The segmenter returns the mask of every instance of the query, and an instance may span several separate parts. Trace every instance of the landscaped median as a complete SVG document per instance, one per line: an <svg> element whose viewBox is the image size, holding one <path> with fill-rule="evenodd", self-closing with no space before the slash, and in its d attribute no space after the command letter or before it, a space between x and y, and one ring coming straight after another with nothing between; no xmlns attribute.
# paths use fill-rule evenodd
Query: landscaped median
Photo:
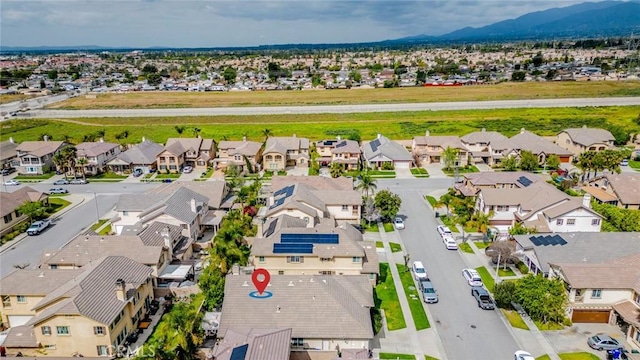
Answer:
<svg viewBox="0 0 640 360"><path fill-rule="evenodd" d="M402 311L393 278L388 263L379 263L380 273L378 284L374 290L374 299L376 308L384 310L388 330L396 330L406 328L406 323Z"/></svg>
<svg viewBox="0 0 640 360"><path fill-rule="evenodd" d="M409 305L414 322L417 330L421 330L430 328L430 324L427 318L420 296L413 280L411 272L402 264L396 264Z"/></svg>
<svg viewBox="0 0 640 360"><path fill-rule="evenodd" d="M416 360L416 359L415 355L410 354L388 353L379 353L380 357L378 357L382 360ZM439 359L426 355L425 354L424 359L425 360L437 360Z"/></svg>
<svg viewBox="0 0 640 360"><path fill-rule="evenodd" d="M429 177L429 175L426 169L422 168L411 168L410 170L413 176L417 178L425 178Z"/></svg>
<svg viewBox="0 0 640 360"><path fill-rule="evenodd" d="M495 285L495 281L493 277L488 270L488 269L483 266L475 269L479 274L485 286L489 292L493 292L494 287Z"/></svg>
<svg viewBox="0 0 640 360"><path fill-rule="evenodd" d="M600 358L598 356L588 352L577 352L573 353L566 353L558 354L561 360L599 360ZM550 360L550 357L547 355L543 355L541 356L536 358L536 360Z"/></svg>

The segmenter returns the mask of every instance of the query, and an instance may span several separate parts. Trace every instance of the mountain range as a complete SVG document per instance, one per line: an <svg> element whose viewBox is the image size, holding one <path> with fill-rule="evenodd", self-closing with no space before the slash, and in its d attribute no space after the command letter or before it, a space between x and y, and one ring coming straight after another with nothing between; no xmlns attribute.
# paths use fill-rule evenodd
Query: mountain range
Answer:
<svg viewBox="0 0 640 360"><path fill-rule="evenodd" d="M617 1L587 2L565 7L555 8L529 13L516 18L502 21L478 28L466 27L440 36L426 35L419 35L377 42L349 44L289 44L246 47L237 47L185 49L176 50L259 50L292 49L354 48L362 46L371 47L406 46L417 44L435 44L467 42L491 42L529 40L539 41L556 39L610 37L621 36L628 37L633 34L640 34L640 2L634 1ZM55 52L67 50L77 51L130 50L134 48L118 48L87 45L81 46L4 47L0 47L0 52L36 51L43 52ZM165 50L176 48L158 47L151 47L138 50Z"/></svg>

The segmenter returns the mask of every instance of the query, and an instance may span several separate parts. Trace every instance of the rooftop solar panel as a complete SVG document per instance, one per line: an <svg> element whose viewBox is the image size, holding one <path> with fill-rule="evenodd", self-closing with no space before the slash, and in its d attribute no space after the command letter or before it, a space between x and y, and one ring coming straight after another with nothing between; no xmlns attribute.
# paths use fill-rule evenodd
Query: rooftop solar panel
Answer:
<svg viewBox="0 0 640 360"><path fill-rule="evenodd" d="M309 243L275 243L273 246L273 254L285 254L289 253L294 254L313 254L313 244Z"/></svg>
<svg viewBox="0 0 640 360"><path fill-rule="evenodd" d="M522 176L518 178L517 181L525 187L527 187L533 183L533 181L524 176Z"/></svg>
<svg viewBox="0 0 640 360"><path fill-rule="evenodd" d="M346 146L347 142L346 144L346 141L342 140L344 141L342 141L335 146L335 148L340 148Z"/></svg>
<svg viewBox="0 0 640 360"><path fill-rule="evenodd" d="M294 190L295 185L291 185L285 188L285 197L288 197L292 195Z"/></svg>
<svg viewBox="0 0 640 360"><path fill-rule="evenodd" d="M313 234L281 234L281 243L297 243L320 244L339 244L339 238L338 234L319 234L315 233Z"/></svg>
<svg viewBox="0 0 640 360"><path fill-rule="evenodd" d="M245 360L248 348L248 344L244 344L233 349L233 350L229 359L232 360Z"/></svg>
<svg viewBox="0 0 640 360"><path fill-rule="evenodd" d="M555 235L551 236L538 236L530 237L531 242L536 246L554 246L558 245L560 246L565 245L567 244L566 240L559 235Z"/></svg>

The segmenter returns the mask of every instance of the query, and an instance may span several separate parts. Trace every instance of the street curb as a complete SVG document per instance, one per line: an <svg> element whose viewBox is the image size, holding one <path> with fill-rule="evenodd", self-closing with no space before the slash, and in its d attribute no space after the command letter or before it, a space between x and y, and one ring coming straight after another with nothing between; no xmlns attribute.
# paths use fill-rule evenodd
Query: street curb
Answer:
<svg viewBox="0 0 640 360"><path fill-rule="evenodd" d="M18 244L23 240L29 236L24 233L10 241L0 247L0 254L2 254L8 250L9 250ZM86 198L83 195L82 198L78 203L73 203L64 209L62 211L51 216L49 219L54 220L58 218L67 212L73 209L78 206L84 202Z"/></svg>

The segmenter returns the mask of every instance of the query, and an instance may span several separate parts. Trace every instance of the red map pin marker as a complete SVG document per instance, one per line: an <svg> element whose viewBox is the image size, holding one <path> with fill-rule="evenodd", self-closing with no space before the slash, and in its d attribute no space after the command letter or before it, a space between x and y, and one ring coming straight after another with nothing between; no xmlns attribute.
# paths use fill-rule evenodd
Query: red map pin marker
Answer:
<svg viewBox="0 0 640 360"><path fill-rule="evenodd" d="M270 279L270 275L268 271L266 269L260 268L259 269L255 269L253 273L252 274L252 281L258 292L261 296L264 291L269 283Z"/></svg>

